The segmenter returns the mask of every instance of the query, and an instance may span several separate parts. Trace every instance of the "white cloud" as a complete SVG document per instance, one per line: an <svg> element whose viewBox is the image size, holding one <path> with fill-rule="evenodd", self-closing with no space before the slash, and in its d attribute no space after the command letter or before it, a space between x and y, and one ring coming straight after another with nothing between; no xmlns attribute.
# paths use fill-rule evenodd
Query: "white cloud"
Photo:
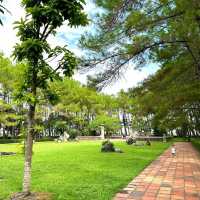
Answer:
<svg viewBox="0 0 200 200"><path fill-rule="evenodd" d="M102 92L106 94L116 94L122 89L126 91L130 88L131 88L135 86L146 78L151 74L154 73L157 68L156 69L155 65L150 64L148 68L145 68L141 70L137 70L133 68L135 67L133 64L129 64L124 72L123 76L119 79L109 84L107 87L103 88ZM76 73L73 78L80 81L84 84L88 83L87 82L87 75L93 75L96 73L93 71L91 71L86 74L82 74Z"/></svg>
<svg viewBox="0 0 200 200"><path fill-rule="evenodd" d="M4 22L3 20L4 25L2 26L0 26L0 36L1 40L0 51L2 51L6 56L10 56L11 55L13 50L13 46L17 43L18 39L16 35L17 31L15 30L14 29L14 25L13 23L21 18L24 14L23 8L20 5L20 0L12 1L14 0L8 0L4 1L4 3L5 7L11 12L9 13L5 12Z"/></svg>
<svg viewBox="0 0 200 200"><path fill-rule="evenodd" d="M113 84L104 89L103 92L107 93L108 94L115 94L121 90L122 89L126 91L127 91L127 89L137 85L140 82L145 79L149 75L147 71L143 70L142 71L136 70L132 67L129 67L122 78L119 80L118 80Z"/></svg>
<svg viewBox="0 0 200 200"><path fill-rule="evenodd" d="M25 16L25 14L24 10L21 6L21 0L14 0L16 1L10 0L4 0L4 6L12 13L5 13L5 14L4 18L3 16L4 26L0 26L0 34L1 42L0 51L3 51L6 56L10 56L11 55L13 50L13 46L18 42L18 39L16 35L18 30L14 30L14 22L20 20L20 18ZM85 27L71 28L66 25L68 24L65 24L57 30L57 37L53 37L55 36L49 38L49 42L54 46L59 45L63 46L68 44L68 41L70 44L70 41L74 41L74 44L68 45L73 47L70 48L72 49L74 53L78 53L80 56L80 50L74 47L77 45L80 34L84 32L85 31L90 29L90 27ZM92 13L95 7L93 3L88 3L85 7L85 11ZM62 38L61 34L66 37ZM76 39L76 41L73 40Z"/></svg>

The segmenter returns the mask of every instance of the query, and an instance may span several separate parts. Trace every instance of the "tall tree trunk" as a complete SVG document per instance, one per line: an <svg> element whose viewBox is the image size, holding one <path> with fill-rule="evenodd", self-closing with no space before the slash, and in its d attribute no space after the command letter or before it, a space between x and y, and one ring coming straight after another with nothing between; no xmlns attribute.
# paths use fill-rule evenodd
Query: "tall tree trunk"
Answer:
<svg viewBox="0 0 200 200"><path fill-rule="evenodd" d="M30 193L31 179L31 173L32 155L33 143L34 127L35 109L35 108L37 106L29 104L28 119L28 128L26 140L25 151L25 156L24 169L23 186L23 192L28 194Z"/></svg>

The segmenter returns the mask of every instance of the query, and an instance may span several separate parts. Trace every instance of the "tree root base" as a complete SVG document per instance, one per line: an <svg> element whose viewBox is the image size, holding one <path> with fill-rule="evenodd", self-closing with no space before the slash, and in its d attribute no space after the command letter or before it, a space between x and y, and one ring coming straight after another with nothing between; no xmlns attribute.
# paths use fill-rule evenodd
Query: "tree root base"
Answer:
<svg viewBox="0 0 200 200"><path fill-rule="evenodd" d="M37 192L39 193L36 192L27 194L28 193L19 192L21 193L16 193L11 196L10 200L52 200L52 194L48 193L41 193Z"/></svg>

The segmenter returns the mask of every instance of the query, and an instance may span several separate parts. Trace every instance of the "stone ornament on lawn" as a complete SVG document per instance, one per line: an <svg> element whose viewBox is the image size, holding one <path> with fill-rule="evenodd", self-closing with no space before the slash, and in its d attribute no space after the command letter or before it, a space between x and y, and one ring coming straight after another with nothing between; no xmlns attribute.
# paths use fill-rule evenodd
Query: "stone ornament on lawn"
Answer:
<svg viewBox="0 0 200 200"><path fill-rule="evenodd" d="M126 138L126 143L129 145L136 144L136 138L131 137L127 137L129 138Z"/></svg>
<svg viewBox="0 0 200 200"><path fill-rule="evenodd" d="M59 138L54 140L54 141L59 142L64 142L68 141L69 137L70 137L68 133L66 132L63 133L65 134L59 137Z"/></svg>
<svg viewBox="0 0 200 200"><path fill-rule="evenodd" d="M105 141L102 143L101 152L112 152L123 153L123 151L119 148L115 148L113 143L111 141L107 140L108 141Z"/></svg>
<svg viewBox="0 0 200 200"><path fill-rule="evenodd" d="M108 140L107 140L103 142L102 143L101 152L115 152L114 144Z"/></svg>

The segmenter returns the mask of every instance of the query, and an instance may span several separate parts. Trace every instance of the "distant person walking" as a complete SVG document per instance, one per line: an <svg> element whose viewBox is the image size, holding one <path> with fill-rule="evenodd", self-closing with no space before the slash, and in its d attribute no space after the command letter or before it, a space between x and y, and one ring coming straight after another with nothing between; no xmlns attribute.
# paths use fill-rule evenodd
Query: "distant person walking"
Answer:
<svg viewBox="0 0 200 200"><path fill-rule="evenodd" d="M173 143L171 150L171 151L173 158L176 154L176 149L174 144Z"/></svg>

